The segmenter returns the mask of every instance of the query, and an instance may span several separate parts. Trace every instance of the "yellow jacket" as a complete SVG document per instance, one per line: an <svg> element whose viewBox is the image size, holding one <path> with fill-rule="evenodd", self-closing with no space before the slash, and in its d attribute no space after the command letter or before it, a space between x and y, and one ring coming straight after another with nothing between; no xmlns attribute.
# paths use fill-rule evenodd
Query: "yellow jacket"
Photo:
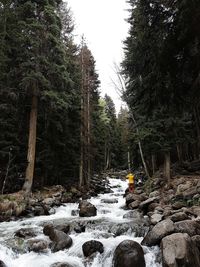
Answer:
<svg viewBox="0 0 200 267"><path fill-rule="evenodd" d="M130 173L125 177L129 180L129 184L133 184L134 182L134 175L131 173Z"/></svg>

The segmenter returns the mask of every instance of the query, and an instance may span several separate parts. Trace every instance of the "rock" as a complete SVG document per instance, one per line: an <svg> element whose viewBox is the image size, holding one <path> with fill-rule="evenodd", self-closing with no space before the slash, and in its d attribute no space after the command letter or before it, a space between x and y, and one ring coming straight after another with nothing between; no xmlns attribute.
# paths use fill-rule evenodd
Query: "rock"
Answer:
<svg viewBox="0 0 200 267"><path fill-rule="evenodd" d="M135 201L136 201L136 200L141 202L141 199L140 195L134 194L130 194L130 193L126 195L126 206L129 206L129 204Z"/></svg>
<svg viewBox="0 0 200 267"><path fill-rule="evenodd" d="M155 225L162 220L163 215L158 213L154 213L154 214L150 216L150 220L151 224Z"/></svg>
<svg viewBox="0 0 200 267"><path fill-rule="evenodd" d="M154 191L149 194L149 198L156 197L160 196L160 192L158 191Z"/></svg>
<svg viewBox="0 0 200 267"><path fill-rule="evenodd" d="M132 218L134 222L139 221L141 221L143 219L143 215L138 211L137 210L133 210L131 211L127 212L129 213L124 214L123 218Z"/></svg>
<svg viewBox="0 0 200 267"><path fill-rule="evenodd" d="M151 203L148 207L148 213L150 211L154 211L157 206L158 208L159 204L160 203Z"/></svg>
<svg viewBox="0 0 200 267"><path fill-rule="evenodd" d="M53 198L46 198L41 202L44 203L45 205L52 206L54 203L55 199Z"/></svg>
<svg viewBox="0 0 200 267"><path fill-rule="evenodd" d="M192 214L196 214L195 215L200 217L200 206L194 206L190 208L192 209L190 210L194 213Z"/></svg>
<svg viewBox="0 0 200 267"><path fill-rule="evenodd" d="M153 198L148 198L148 199L140 203L139 208L145 212L147 212L148 208L149 205L154 202L158 202L159 201L159 197L151 197Z"/></svg>
<svg viewBox="0 0 200 267"><path fill-rule="evenodd" d="M113 204L114 203L118 203L118 200L116 199L101 199L101 202L104 203Z"/></svg>
<svg viewBox="0 0 200 267"><path fill-rule="evenodd" d="M166 220L160 222L155 225L147 234L144 238L141 243L142 245L151 246L158 245L162 239L164 237L174 232L175 229L174 224L170 219L166 219Z"/></svg>
<svg viewBox="0 0 200 267"><path fill-rule="evenodd" d="M70 230L70 225L66 224L67 225L64 224L62 225L57 225L56 224L55 229L63 232L66 234L68 234Z"/></svg>
<svg viewBox="0 0 200 267"><path fill-rule="evenodd" d="M115 236L119 236L125 233L129 230L131 229L131 225L127 223L122 223L124 224L115 224L110 228L109 232L114 234Z"/></svg>
<svg viewBox="0 0 200 267"><path fill-rule="evenodd" d="M72 210L71 212L71 216L75 216L79 215L79 210Z"/></svg>
<svg viewBox="0 0 200 267"><path fill-rule="evenodd" d="M0 267L7 267L4 262L0 260Z"/></svg>
<svg viewBox="0 0 200 267"><path fill-rule="evenodd" d="M200 235L196 235L192 237L192 241L196 244L195 245L199 250L200 253Z"/></svg>
<svg viewBox="0 0 200 267"><path fill-rule="evenodd" d="M144 267L146 266L144 257L144 253L142 248L139 243L136 242L131 240L124 240L118 245L114 252L113 261L113 267Z"/></svg>
<svg viewBox="0 0 200 267"><path fill-rule="evenodd" d="M64 233L64 232L54 229L53 225L50 224L46 224L43 229L43 233L49 237L51 241L52 239L53 243L51 248L53 252L54 252L68 248L72 245L72 241L71 237Z"/></svg>
<svg viewBox="0 0 200 267"><path fill-rule="evenodd" d="M82 217L87 217L96 216L97 212L97 211L96 207L87 201L83 200L84 201L80 201L79 206L79 216Z"/></svg>
<svg viewBox="0 0 200 267"><path fill-rule="evenodd" d="M79 224L74 227L74 231L77 233L85 232L85 230L86 226L81 224Z"/></svg>
<svg viewBox="0 0 200 267"><path fill-rule="evenodd" d="M29 228L23 228L21 229L20 229L15 232L15 235L16 237L25 238L35 237L37 235L34 231L33 229Z"/></svg>
<svg viewBox="0 0 200 267"><path fill-rule="evenodd" d="M182 221L174 223L175 228L175 232L187 233L189 236L200 235L200 222L192 220L186 220Z"/></svg>
<svg viewBox="0 0 200 267"><path fill-rule="evenodd" d="M58 262L53 264L49 267L74 267L76 266L72 266L71 264L65 262L61 263L62 262Z"/></svg>
<svg viewBox="0 0 200 267"><path fill-rule="evenodd" d="M176 222L185 220L189 219L188 215L183 212L179 212L174 214L169 218L174 222Z"/></svg>
<svg viewBox="0 0 200 267"><path fill-rule="evenodd" d="M102 243L98 241L94 240L90 240L90 241L85 242L82 247L83 253L85 257L89 257L90 256L94 253L97 252L102 253L104 252L104 248Z"/></svg>
<svg viewBox="0 0 200 267"><path fill-rule="evenodd" d="M130 209L137 209L139 206L141 202L137 200L132 202L128 205L129 210Z"/></svg>
<svg viewBox="0 0 200 267"><path fill-rule="evenodd" d="M182 202L178 201L174 203L173 202L172 207L173 209L177 210L187 206L185 202Z"/></svg>
<svg viewBox="0 0 200 267"><path fill-rule="evenodd" d="M167 236L162 239L161 246L163 263L163 267L192 267L190 266L200 267L200 263L199 252L194 243L191 239L188 234L184 233L174 233L174 234Z"/></svg>
<svg viewBox="0 0 200 267"><path fill-rule="evenodd" d="M31 239L27 241L27 246L29 251L39 252L43 252L47 251L48 245L48 244L46 240L35 239Z"/></svg>

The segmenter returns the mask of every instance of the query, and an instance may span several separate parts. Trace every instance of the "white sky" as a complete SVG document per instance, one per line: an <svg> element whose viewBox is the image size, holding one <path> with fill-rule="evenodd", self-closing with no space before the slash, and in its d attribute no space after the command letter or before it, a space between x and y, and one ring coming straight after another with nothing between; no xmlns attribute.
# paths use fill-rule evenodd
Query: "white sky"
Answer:
<svg viewBox="0 0 200 267"><path fill-rule="evenodd" d="M112 83L111 78L115 80L117 79L113 70L115 61L118 65L122 61L123 55L123 46L122 41L128 36L128 24L125 20L129 15L127 11L128 5L125 0L66 0L71 8L74 16L76 28L74 33L80 36L84 35L88 46L92 53L96 62L96 69L98 73L101 84L100 90L102 96L106 93L111 96L116 106L117 113L121 105L120 97L118 95Z"/></svg>

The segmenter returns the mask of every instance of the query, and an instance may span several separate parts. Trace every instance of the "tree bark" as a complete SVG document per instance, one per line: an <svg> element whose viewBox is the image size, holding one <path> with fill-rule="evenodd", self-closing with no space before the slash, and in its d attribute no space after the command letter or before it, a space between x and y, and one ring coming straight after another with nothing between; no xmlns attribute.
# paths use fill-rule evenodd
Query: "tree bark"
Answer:
<svg viewBox="0 0 200 267"><path fill-rule="evenodd" d="M37 121L37 111L38 99L36 95L37 94L33 94L32 99L31 110L30 114L29 131L28 150L27 156L27 160L28 164L26 169L25 180L23 187L23 189L27 194L31 192L33 180L34 171L35 163L35 157L36 145L36 141Z"/></svg>
<svg viewBox="0 0 200 267"><path fill-rule="evenodd" d="M155 154L152 154L151 158L152 160L152 172L154 175L156 168L156 159Z"/></svg>
<svg viewBox="0 0 200 267"><path fill-rule="evenodd" d="M170 156L170 152L168 151L166 151L164 157L165 155L164 162L164 172L165 178L166 178L169 183L171 178L170 167L171 163Z"/></svg>
<svg viewBox="0 0 200 267"><path fill-rule="evenodd" d="M128 162L128 166L129 172L131 168L130 155L130 147L128 146L127 158Z"/></svg>

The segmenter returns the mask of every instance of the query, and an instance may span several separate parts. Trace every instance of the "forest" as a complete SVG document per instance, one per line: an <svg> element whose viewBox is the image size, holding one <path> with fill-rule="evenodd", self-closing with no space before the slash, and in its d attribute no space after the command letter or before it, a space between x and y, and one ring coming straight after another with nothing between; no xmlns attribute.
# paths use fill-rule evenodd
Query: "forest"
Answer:
<svg viewBox="0 0 200 267"><path fill-rule="evenodd" d="M67 3L60 0L27 1L23 0L4 0L0 5L0 132L0 187L2 193L15 192L22 189L29 193L32 187L37 188L48 185L76 183L82 186L89 186L91 175L110 169L135 169L143 165L148 178L160 168L164 168L164 176L170 180L170 165L199 160L200 151L199 76L200 53L199 46L200 31L198 26L200 22L199 1L142 1L131 0L128 21L130 27L128 36L124 41L124 61L115 69L118 81L115 85L120 92L122 98L127 104L127 108L123 108L116 114L114 102L108 94L102 97L99 90L100 81L95 66L95 59L84 40L79 45L74 42L74 22L73 15Z"/></svg>

